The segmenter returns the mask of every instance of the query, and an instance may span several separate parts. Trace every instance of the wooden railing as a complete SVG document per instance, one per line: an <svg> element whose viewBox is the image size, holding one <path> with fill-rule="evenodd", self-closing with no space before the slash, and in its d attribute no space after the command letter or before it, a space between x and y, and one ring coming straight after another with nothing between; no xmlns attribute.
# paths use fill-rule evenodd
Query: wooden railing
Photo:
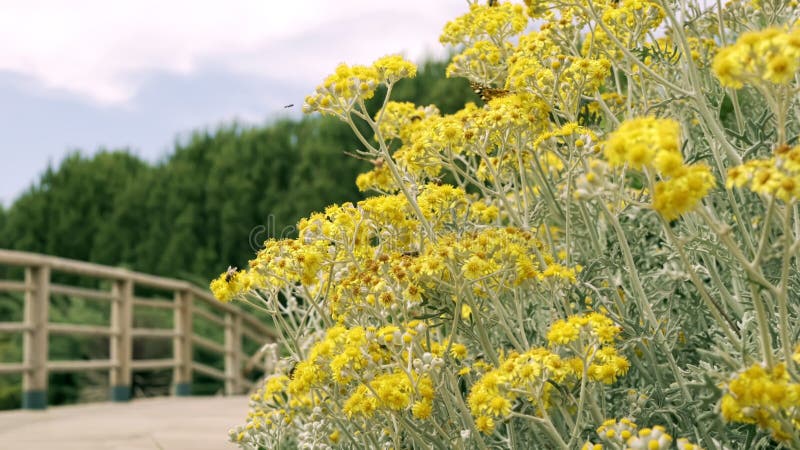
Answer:
<svg viewBox="0 0 800 450"><path fill-rule="evenodd" d="M193 372L224 382L224 393L229 394L242 393L253 384L244 377L245 362L249 360L248 366L259 365L257 352L244 352L243 340L248 339L253 343L275 342L276 336L273 330L239 308L216 301L209 291L184 281L166 278L90 263L18 251L0 250L0 267L24 267L24 280L0 280L0 292L24 292L24 322L9 322L0 317L0 333L23 333L22 362L12 363L0 361L0 374L22 374L22 408L41 409L47 407L48 373L93 370L109 370L110 397L114 401L128 401L131 396L133 370L172 369L172 391L174 395L190 395ZM110 319L108 326L56 323L50 322L48 309L54 294L110 302ZM54 361L48 358L50 335L77 335L107 337L109 341L109 359L98 360ZM172 357L167 359L133 359L133 340L139 338L159 338L172 340ZM134 306L171 310L173 326L169 328L134 328ZM106 290L53 283L53 272L105 281ZM224 329L224 343L194 333L193 323L195 316ZM193 346L218 354L224 359L224 370L194 361ZM172 293L155 297L135 295L136 289Z"/></svg>

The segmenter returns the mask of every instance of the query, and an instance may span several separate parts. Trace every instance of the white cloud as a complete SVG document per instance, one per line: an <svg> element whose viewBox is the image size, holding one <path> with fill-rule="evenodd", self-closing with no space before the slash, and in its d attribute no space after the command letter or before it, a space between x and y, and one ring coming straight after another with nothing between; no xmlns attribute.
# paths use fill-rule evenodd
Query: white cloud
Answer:
<svg viewBox="0 0 800 450"><path fill-rule="evenodd" d="M437 38L443 24L468 8L464 0L349 1L293 0L166 0L18 0L0 3L0 70L26 75L39 81L44 88L72 92L99 104L121 105L133 97L148 73L159 72L190 74L202 67L220 65L219 69L285 80L318 81L340 61L366 63L383 54L402 51L411 58L420 58L427 50L440 49Z"/></svg>

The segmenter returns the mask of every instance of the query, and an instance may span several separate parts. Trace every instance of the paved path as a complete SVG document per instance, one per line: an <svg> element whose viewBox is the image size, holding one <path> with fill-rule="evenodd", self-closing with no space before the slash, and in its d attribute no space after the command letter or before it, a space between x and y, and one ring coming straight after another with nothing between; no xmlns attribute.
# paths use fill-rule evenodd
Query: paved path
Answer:
<svg viewBox="0 0 800 450"><path fill-rule="evenodd" d="M229 397L169 397L135 400L129 403L99 403L48 408L44 411L17 411L0 412L0 450L220 450L234 450L236 446L228 442L228 429L244 422L247 412L248 398L243 396Z"/></svg>

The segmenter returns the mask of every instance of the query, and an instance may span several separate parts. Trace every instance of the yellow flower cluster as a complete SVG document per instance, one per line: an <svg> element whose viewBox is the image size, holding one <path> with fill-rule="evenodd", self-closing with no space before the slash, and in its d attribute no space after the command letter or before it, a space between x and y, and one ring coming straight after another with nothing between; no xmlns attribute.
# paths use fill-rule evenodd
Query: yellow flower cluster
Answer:
<svg viewBox="0 0 800 450"><path fill-rule="evenodd" d="M348 203L330 206L324 213L317 213L299 222L299 237L295 239L269 240L250 263L250 269L232 276L227 271L211 283L212 291L218 299L225 301L254 289L279 290L298 284L313 289L330 281L328 275L331 265L348 258L353 254L361 256L373 255L376 248L384 244L399 252L406 251L415 239L419 229L419 222L412 218L413 214L406 199L401 196L396 195L369 198L356 205Z"/></svg>
<svg viewBox="0 0 800 450"><path fill-rule="evenodd" d="M587 58L563 55L561 48L554 42L551 32L544 31L532 33L522 36L509 61L507 86L513 91L529 93L551 105L555 109L570 111L577 111L582 95L592 94L600 88L608 76L611 65L610 61L604 58Z"/></svg>
<svg viewBox="0 0 800 450"><path fill-rule="evenodd" d="M285 394L289 380L288 376L280 373L270 375L266 378L261 386L251 397L252 405L269 405L266 407L256 407L249 411L247 425L251 428L259 428L263 427L268 429L275 424L279 424L290 415L289 411L293 408L299 407L303 402L298 402L294 400L289 404L288 398Z"/></svg>
<svg viewBox="0 0 800 450"><path fill-rule="evenodd" d="M621 166L626 164L635 170L642 170L647 167L651 167L657 161L659 171L669 175L682 164L679 145L680 139L680 126L676 121L668 119L658 119L651 116L627 120L620 125L615 132L611 134L605 142L604 153L607 160L612 166Z"/></svg>
<svg viewBox="0 0 800 450"><path fill-rule="evenodd" d="M211 283L212 292L223 302L257 289L267 296L286 295L326 295L321 300L324 311L340 322L348 320L363 324L363 316L378 318L390 313L399 320L413 319L412 309L426 298L456 298L457 292L452 283L455 279L462 280L471 288L476 300L491 295L501 298L515 289L522 289L526 295L540 294L561 284L574 283L580 267L567 267L557 262L547 247L531 232L513 228L487 228L479 225L498 219L498 208L483 201L474 201L462 189L447 185L430 184L423 187L416 199L421 216L439 235L435 242L420 238L421 224L405 197L400 194L368 198L356 204L335 205L300 221L297 239L269 240L251 263L249 270L223 274ZM478 229L456 233L451 230L469 217ZM445 307L452 308L452 303L445 303ZM468 315L468 308L460 312Z"/></svg>
<svg viewBox="0 0 800 450"><path fill-rule="evenodd" d="M770 83L778 85L788 84L792 81L800 68L800 27L789 30L774 28L769 28L765 30L743 33L734 44L721 49L713 60L713 71L723 85L735 88L740 88L747 84L759 84Z"/></svg>
<svg viewBox="0 0 800 450"><path fill-rule="evenodd" d="M461 278L471 283L473 295L483 298L489 294L500 295L514 288L537 289L539 284L548 281L552 283L575 283L576 272L581 267L569 268L556 262L539 240L535 239L531 233L512 228L488 228L483 230L461 234L446 233L441 235L436 243L428 243L420 254L393 252L364 259L360 265L343 270L330 297L330 313L337 319L348 317L355 319L366 310L379 310L399 307L406 308L419 304L425 296L442 296L449 297L456 294L445 288L455 279ZM497 212L490 208L480 208L481 213L493 217ZM541 256L545 265L541 264L537 255Z"/></svg>
<svg viewBox="0 0 800 450"><path fill-rule="evenodd" d="M335 326L328 329L324 337L312 346L304 360L297 363L288 374L279 373L267 377L260 389L252 396L251 411L240 435L256 428L259 433L280 434L281 429L292 423L292 418L299 414L307 414L322 406L336 409L335 413L351 420L373 417L377 414L402 415L419 420L427 420L433 411L436 392L433 378L448 346L448 339L436 340L436 334L420 321L411 321L403 327L387 325L380 328ZM467 349L463 344L455 343L450 347L451 357L461 359L467 358ZM328 439L334 444L338 439L339 429L330 429ZM342 403L330 402L331 397L342 398Z"/></svg>
<svg viewBox="0 0 800 450"><path fill-rule="evenodd" d="M444 44L458 45L463 44L469 45L479 41L487 41L502 42L524 31L528 24L528 20L521 5L506 2L493 6L471 3L469 12L446 24L439 41Z"/></svg>
<svg viewBox="0 0 800 450"><path fill-rule="evenodd" d="M502 360L497 368L488 371L472 386L468 399L468 405L475 419L476 428L483 433L490 434L495 430L495 421L507 417L520 394L538 408L547 408L550 404L550 397L553 387L548 380L558 383L566 382L569 376L580 376L582 364L580 360L563 360L559 355L544 348L533 348L522 354L512 352Z"/></svg>
<svg viewBox="0 0 800 450"><path fill-rule="evenodd" d="M663 8L655 2L647 0L622 0L614 7L609 7L604 10L602 17L603 21L620 41L629 46L633 47L646 36L647 32L656 28L660 25L665 16Z"/></svg>
<svg viewBox="0 0 800 450"><path fill-rule="evenodd" d="M469 215L470 219L478 223L490 224L496 221L499 215L499 208L495 205L489 204L483 201L477 201L471 205Z"/></svg>
<svg viewBox="0 0 800 450"><path fill-rule="evenodd" d="M373 66L378 73L380 82L387 85L392 84L404 78L415 78L417 71L416 65L406 60L401 55L388 55L380 58L373 63Z"/></svg>
<svg viewBox="0 0 800 450"><path fill-rule="evenodd" d="M370 66L340 64L332 75L328 76L323 83L317 87L314 94L306 97L303 111L307 113L318 111L322 113L337 116L342 116L348 114L358 102L372 98L379 84L391 84L402 78L412 78L416 76L416 66L412 63L405 60L400 56L393 55L380 58Z"/></svg>
<svg viewBox="0 0 800 450"><path fill-rule="evenodd" d="M441 43L465 47L460 53L454 56L446 71L448 77L460 76L487 86L504 85L507 69L507 60L513 48L508 39L526 30L528 19L521 4L503 3L491 6L472 3L469 12L446 24L440 39Z"/></svg>
<svg viewBox="0 0 800 450"><path fill-rule="evenodd" d="M734 377L728 384L726 391L721 400L721 411L724 418L729 421L757 424L760 428L770 431L774 439L781 441L788 440L800 433L800 384L791 381L785 363L779 363L770 369L759 364L755 364Z"/></svg>
<svg viewBox="0 0 800 450"><path fill-rule="evenodd" d="M575 316L553 323L547 335L551 348L533 348L523 353L512 352L502 359L497 367L486 372L473 386L468 397L468 404L475 419L476 427L482 432L489 434L494 431L496 420L508 417L516 401L520 398L527 400L538 410L548 408L557 392L553 388L554 384L575 385L585 376L589 380L609 384L628 371L629 363L627 359L618 355L613 343L620 330L608 317L598 313L591 313L584 316Z"/></svg>
<svg viewBox="0 0 800 450"><path fill-rule="evenodd" d="M392 155L392 159L402 172L402 176L418 185L434 180L439 176L443 166L450 158L463 152L466 141L466 135L482 112L476 108L474 104L470 104L456 114L441 116L435 107L417 108L409 103L388 102L385 108L376 113L375 120L379 121L378 130L382 138L389 140L399 139L401 145ZM356 183L361 191L374 190L382 193L397 192L400 188L382 157L375 160L375 166L373 170L359 176ZM472 132L472 140L477 139Z"/></svg>
<svg viewBox="0 0 800 450"><path fill-rule="evenodd" d="M376 377L370 383L360 385L356 390L345 402L342 409L345 414L351 418L355 415L371 416L379 408L384 408L395 411L407 408L410 402L410 397L413 392L413 387L407 375L399 371L389 374L382 374Z"/></svg>
<svg viewBox="0 0 800 450"><path fill-rule="evenodd" d="M613 344L621 329L606 316L599 313L588 313L590 314L572 316L565 320L560 320L552 324L547 334L547 339L552 347L559 347L576 355L588 355L587 365L588 369L587 374L590 380L610 384L616 381L617 377L626 374L629 368L629 363L627 359L619 355Z"/></svg>
<svg viewBox="0 0 800 450"><path fill-rule="evenodd" d="M666 450L672 447L673 439L663 426L657 425L651 428L639 428L631 419L623 418L618 421L611 419L604 422L596 431L601 440L607 443L613 449L622 448L629 450ZM676 441L678 450L704 450L687 439L682 438ZM582 450L603 450L605 445L588 441L582 446Z"/></svg>
<svg viewBox="0 0 800 450"><path fill-rule="evenodd" d="M394 139L399 139L405 142L411 141L413 132L420 128L418 124L426 118L436 117L440 116L438 109L433 104L426 107L417 106L410 102L401 102L389 101L383 109L376 114L374 119L378 124L378 129L380 133L380 137L388 141Z"/></svg>
<svg viewBox="0 0 800 450"><path fill-rule="evenodd" d="M466 49L459 54L453 57L445 72L447 77L455 77L462 76L484 83L497 78L497 74L505 74L507 61L504 57L512 51L513 47L509 42L504 42L503 47L498 47L494 42L488 41L478 41L472 46Z"/></svg>
<svg viewBox="0 0 800 450"><path fill-rule="evenodd" d="M481 141L487 136L493 145L518 146L530 140L534 134L544 129L547 116L551 109L545 102L531 95L518 93L503 96L490 100L486 108L475 112L468 124L468 130L472 132L473 138L470 143L474 145L481 145ZM514 136L509 140L506 136Z"/></svg>
<svg viewBox="0 0 800 450"><path fill-rule="evenodd" d="M374 168L368 172L357 175L356 184L359 190L363 192L372 190L381 193L392 193L397 192L400 188L395 181L388 166L382 159L377 159L373 161Z"/></svg>
<svg viewBox="0 0 800 450"><path fill-rule="evenodd" d="M577 341L581 338L588 338L588 341L594 341L602 345L612 343L621 330L619 326L615 325L608 317L599 313L592 313L585 315L580 315L572 316L565 320L559 320L552 324L547 334L547 339L551 345L567 345Z"/></svg>
<svg viewBox="0 0 800 450"><path fill-rule="evenodd" d="M608 442L615 443L619 445L623 445L637 433L638 428L635 422L627 418L623 418L618 421L611 419L605 421L596 431L600 438Z"/></svg>
<svg viewBox="0 0 800 450"><path fill-rule="evenodd" d="M315 391L327 392L329 388L336 387L336 394L341 396L344 388L349 392L342 411L351 416L356 414L369 415L380 409L397 411L411 406L416 401L423 401L430 404L435 396L430 375L433 358L442 358L448 340L436 341L433 335L426 333L427 328L423 322L412 321L403 327L388 325L380 328L370 327L352 327L336 326L328 329L325 338L314 344L305 360L298 363L286 390L291 396L301 396ZM404 367L417 360L422 363L412 364L414 371L402 371L391 367Z"/></svg>
<svg viewBox="0 0 800 450"><path fill-rule="evenodd" d="M671 447L673 439L666 431L663 426L658 425L651 428L644 428L640 429L637 435L629 439L626 443L627 447L631 450L665 450Z"/></svg>
<svg viewBox="0 0 800 450"><path fill-rule="evenodd" d="M657 211L667 220L673 220L693 209L716 183L709 167L705 164L700 163L686 166L681 165L675 174L663 181L656 183L653 202L653 208Z"/></svg>
<svg viewBox="0 0 800 450"><path fill-rule="evenodd" d="M597 10L605 26L614 38L628 48L636 48L640 46L651 31L657 28L661 23L665 16L664 10L656 2L645 0L599 1L600 2L581 0L583 8L572 14L576 17L585 17L581 10L592 9ZM592 33L587 34L582 44L581 51L584 56L597 55L603 55L615 60L623 59L621 51L609 36L608 32L601 27L597 27Z"/></svg>
<svg viewBox="0 0 800 450"><path fill-rule="evenodd" d="M441 263L445 265L454 264L461 267L461 271L467 279L478 281L486 288L496 292L526 283L538 283L546 280L575 282L576 273L581 270L580 266L569 268L557 263L541 241L535 238L531 232L510 228L490 228L463 235L449 235L439 243L440 249Z"/></svg>
<svg viewBox="0 0 800 450"><path fill-rule="evenodd" d="M586 145L588 141L593 141L597 139L596 134L591 129L581 126L574 122L569 122L554 130L543 133L537 137L532 146L537 149L541 148L543 143L548 142L555 143L559 146L567 145L568 146L573 146L578 149L583 149Z"/></svg>
<svg viewBox="0 0 800 450"><path fill-rule="evenodd" d="M242 293L249 291L252 286L250 277L248 273L244 271L237 271L234 269L230 269L221 275L210 283L210 290L218 300L226 303L229 302Z"/></svg>
<svg viewBox="0 0 800 450"><path fill-rule="evenodd" d="M619 127L605 142L604 153L607 160L612 166L621 166L626 164L634 169L655 171L662 179L656 183L654 189L653 208L668 220L673 220L694 208L715 184L715 179L708 166L701 163L690 165L685 164L679 148L680 136L680 126L676 121L669 119L658 119L651 117L645 117L625 121Z"/></svg>
<svg viewBox="0 0 800 450"><path fill-rule="evenodd" d="M436 230L443 230L445 226L453 223L454 216L459 217L464 215L468 208L468 198L466 193L463 188L457 188L451 185L444 184L440 185L430 184L424 189L417 198L418 206L424 217Z"/></svg>
<svg viewBox="0 0 800 450"><path fill-rule="evenodd" d="M751 160L741 165L729 169L726 184L727 188L746 186L754 192L765 196L779 199L787 203L795 203L800 197L800 145L793 148L786 146L776 149L773 158Z"/></svg>

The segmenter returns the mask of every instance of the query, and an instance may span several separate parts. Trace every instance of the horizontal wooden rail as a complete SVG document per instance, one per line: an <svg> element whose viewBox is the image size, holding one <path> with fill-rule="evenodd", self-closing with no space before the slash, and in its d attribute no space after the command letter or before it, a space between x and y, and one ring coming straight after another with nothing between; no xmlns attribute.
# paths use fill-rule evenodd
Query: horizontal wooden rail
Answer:
<svg viewBox="0 0 800 450"><path fill-rule="evenodd" d="M50 284L50 290L51 294L61 294L75 297L100 300L112 300L113 296L111 292L64 285L58 284Z"/></svg>
<svg viewBox="0 0 800 450"><path fill-rule="evenodd" d="M124 401L130 398L132 387L132 371L173 369L172 383L174 395L191 395L193 372L224 382L226 394L239 393L255 385L246 377L260 353L250 354L244 350L245 338L261 347L264 342L277 342L278 336L274 330L234 305L218 302L208 290L184 281L156 276L108 266L31 253L0 249L0 266L20 267L25 269L25 280L0 280L0 293L24 293L24 322L0 322L0 333L21 333L23 337L23 360L19 362L0 362L0 374L22 374L23 408L46 408L48 375L54 372L105 370L109 372L112 401ZM110 322L106 325L49 322L52 295L107 301L111 306ZM72 335L95 336L109 339L109 358L100 360L48 360L50 335ZM157 359L133 359L133 340L144 338L172 339L172 357ZM172 315L172 328L154 328L134 327L134 315L138 308L160 309ZM224 343L219 343L205 336L198 335L193 329L193 319L195 315L208 323L219 328L224 337ZM89 279L105 290L51 282L53 272L69 274ZM224 370L193 360L193 346L209 350L224 362ZM170 293L150 297L138 296L133 293L154 291Z"/></svg>
<svg viewBox="0 0 800 450"><path fill-rule="evenodd" d="M110 336L118 333L106 326L82 325L59 323L48 323L47 327L50 334L74 334L100 336Z"/></svg>
<svg viewBox="0 0 800 450"><path fill-rule="evenodd" d="M131 368L135 370L150 369L165 369L174 367L176 363L175 359L169 358L171 359L157 359L135 360L131 360Z"/></svg>
<svg viewBox="0 0 800 450"><path fill-rule="evenodd" d="M30 370L30 366L20 363L0 363L0 374L13 374L22 373Z"/></svg>
<svg viewBox="0 0 800 450"><path fill-rule="evenodd" d="M0 281L0 292L24 292L32 288L24 282L14 281Z"/></svg>
<svg viewBox="0 0 800 450"><path fill-rule="evenodd" d="M224 325L224 319L217 316L212 313L200 308L192 308L192 313L197 315L216 324L220 325Z"/></svg>
<svg viewBox="0 0 800 450"><path fill-rule="evenodd" d="M192 336L192 342L200 347L207 349L220 354L225 354L225 349L224 345L219 344L209 339L198 336Z"/></svg>
<svg viewBox="0 0 800 450"><path fill-rule="evenodd" d="M18 332L22 332L30 330L32 328L28 325L23 323L13 322L0 322L0 332L9 333Z"/></svg>
<svg viewBox="0 0 800 450"><path fill-rule="evenodd" d="M220 380L225 380L226 376L225 372L210 366L200 363L195 362L191 364L194 370L204 375Z"/></svg>
<svg viewBox="0 0 800 450"><path fill-rule="evenodd" d="M120 365L119 361L109 360L74 360L70 361L51 361L47 362L47 367L50 372L62 372L77 371L90 370L109 369Z"/></svg>
<svg viewBox="0 0 800 450"><path fill-rule="evenodd" d="M166 309L173 309L177 306L173 302L161 299L148 299L136 297L132 299L133 306L141 306L153 308Z"/></svg>
<svg viewBox="0 0 800 450"><path fill-rule="evenodd" d="M221 310L239 315L242 319L244 323L264 335L264 338L273 341L277 341L280 337L276 331L248 314L242 314L241 310L229 304L221 303L215 299L209 291L201 289L195 286L191 286L190 289L191 293L197 298L204 300L208 304Z"/></svg>
<svg viewBox="0 0 800 450"><path fill-rule="evenodd" d="M131 330L132 337L137 337L162 338L171 338L176 336L176 332L172 329L157 329L135 328Z"/></svg>

